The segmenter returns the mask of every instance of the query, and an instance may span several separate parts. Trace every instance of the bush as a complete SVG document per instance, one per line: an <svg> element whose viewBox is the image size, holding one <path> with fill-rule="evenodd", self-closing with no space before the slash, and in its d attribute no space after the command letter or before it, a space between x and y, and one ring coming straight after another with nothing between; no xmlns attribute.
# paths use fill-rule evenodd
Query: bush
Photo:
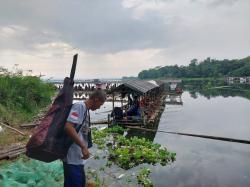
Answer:
<svg viewBox="0 0 250 187"><path fill-rule="evenodd" d="M0 76L0 120L12 124L22 123L22 122L31 120L34 115L36 115L41 108L47 106L51 102L51 98L55 91L53 85L41 81L39 77L29 76L15 75L5 74Z"/></svg>

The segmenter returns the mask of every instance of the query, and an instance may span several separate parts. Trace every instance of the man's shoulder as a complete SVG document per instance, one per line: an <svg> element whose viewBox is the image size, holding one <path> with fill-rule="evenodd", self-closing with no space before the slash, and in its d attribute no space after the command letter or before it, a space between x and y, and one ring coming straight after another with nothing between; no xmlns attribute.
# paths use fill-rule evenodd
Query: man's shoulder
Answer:
<svg viewBox="0 0 250 187"><path fill-rule="evenodd" d="M72 106L72 107L77 108L81 108L85 110L86 108L86 106L84 102L79 101L79 102L74 103Z"/></svg>
<svg viewBox="0 0 250 187"><path fill-rule="evenodd" d="M69 115L67 119L67 121L73 123L77 124L81 124L84 117L83 117L87 110L86 106L84 102L77 102L73 104L70 111Z"/></svg>
<svg viewBox="0 0 250 187"><path fill-rule="evenodd" d="M78 111L80 115L82 115L86 113L87 112L87 108L84 102L77 102L73 104L71 110L72 111Z"/></svg>

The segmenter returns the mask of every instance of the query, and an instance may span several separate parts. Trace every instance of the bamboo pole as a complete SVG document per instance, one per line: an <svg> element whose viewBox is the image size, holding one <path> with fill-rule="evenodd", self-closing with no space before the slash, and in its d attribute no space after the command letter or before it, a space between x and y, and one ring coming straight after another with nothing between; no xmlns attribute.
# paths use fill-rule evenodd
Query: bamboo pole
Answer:
<svg viewBox="0 0 250 187"><path fill-rule="evenodd" d="M176 132L167 131L157 130L145 128L129 126L126 126L127 128L141 130L155 132L159 132L172 134L188 136L204 138L209 139L211 139L223 141L239 143L246 144L250 144L250 140L246 140L238 139L223 137L212 136L197 134L186 133Z"/></svg>
<svg viewBox="0 0 250 187"><path fill-rule="evenodd" d="M1 122L0 123L2 125L3 125L8 128L16 132L17 132L22 135L25 136L25 134L17 129L14 128L8 125Z"/></svg>

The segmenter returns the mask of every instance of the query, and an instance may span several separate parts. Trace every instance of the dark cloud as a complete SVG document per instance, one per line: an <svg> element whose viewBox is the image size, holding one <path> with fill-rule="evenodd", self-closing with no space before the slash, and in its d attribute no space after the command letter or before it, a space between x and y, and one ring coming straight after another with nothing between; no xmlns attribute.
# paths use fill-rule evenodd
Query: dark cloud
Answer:
<svg viewBox="0 0 250 187"><path fill-rule="evenodd" d="M110 1L82 1L78 0L72 1L50 1L46 0L42 1L15 1L11 0L2 3L0 10L1 21L0 22L1 25L12 24L16 24L26 26L32 29L23 40L26 45L35 42L41 43L50 41L54 39L47 36L45 37L41 31L45 28L57 33L61 36L58 38L70 44L75 47L94 52L113 52L131 49L156 48L166 47L169 43L167 36L168 30L162 19L158 17L153 18L149 17L142 20L133 18L132 9L124 9L121 4L121 1L114 0Z"/></svg>
<svg viewBox="0 0 250 187"><path fill-rule="evenodd" d="M30 0L10 0L6 1L1 0L0 13L0 57L1 63L8 63L21 60L27 65L40 60L39 69L41 64L47 64L46 68L53 69L52 62L56 63L67 57L71 61L72 52L79 51L85 62L93 65L92 69L88 69L88 76L93 74L97 75L100 71L94 69L104 66L111 71L105 70L107 76L121 69L120 75L124 76L123 72L134 75L141 70L155 66L176 64L180 65L187 64L194 58L203 59L209 56L217 59L226 58L241 58L249 55L250 45L250 39L249 35L250 25L249 19L250 15L250 2L246 0L191 0L187 1L175 0L125 0L121 1L115 0L55 0L51 1L47 0L40 1ZM12 54L17 54L15 59Z"/></svg>

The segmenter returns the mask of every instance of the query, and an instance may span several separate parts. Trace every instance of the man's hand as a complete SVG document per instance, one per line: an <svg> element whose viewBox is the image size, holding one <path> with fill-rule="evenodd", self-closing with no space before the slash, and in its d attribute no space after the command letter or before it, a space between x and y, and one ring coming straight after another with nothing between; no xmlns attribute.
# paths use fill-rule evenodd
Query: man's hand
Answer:
<svg viewBox="0 0 250 187"><path fill-rule="evenodd" d="M83 156L83 160L84 158L85 160L89 158L90 157L90 153L88 149L84 146L82 147L81 148Z"/></svg>
<svg viewBox="0 0 250 187"><path fill-rule="evenodd" d="M65 126L65 129L70 138L79 146L80 146L82 151L83 157L83 159L88 159L90 157L90 153L82 140L81 141L74 127L74 124L67 122Z"/></svg>

